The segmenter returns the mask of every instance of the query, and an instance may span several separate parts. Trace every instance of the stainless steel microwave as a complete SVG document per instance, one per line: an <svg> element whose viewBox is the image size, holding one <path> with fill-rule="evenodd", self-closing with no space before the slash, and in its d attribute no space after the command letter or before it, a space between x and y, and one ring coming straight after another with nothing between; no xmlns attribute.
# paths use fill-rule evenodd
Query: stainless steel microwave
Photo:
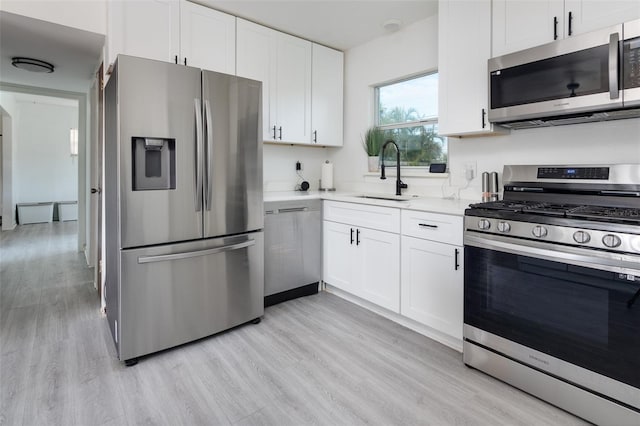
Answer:
<svg viewBox="0 0 640 426"><path fill-rule="evenodd" d="M488 63L490 95L489 121L514 129L640 117L640 19L589 33L568 38L525 50L490 59Z"/></svg>

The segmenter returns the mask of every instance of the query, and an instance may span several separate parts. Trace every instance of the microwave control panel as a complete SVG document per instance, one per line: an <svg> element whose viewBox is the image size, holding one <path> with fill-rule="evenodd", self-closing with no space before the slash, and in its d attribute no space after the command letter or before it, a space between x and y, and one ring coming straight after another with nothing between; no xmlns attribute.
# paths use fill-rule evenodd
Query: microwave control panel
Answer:
<svg viewBox="0 0 640 426"><path fill-rule="evenodd" d="M623 73L623 87L627 89L640 87L640 37L629 39L630 40L625 40L623 46L623 62L624 66Z"/></svg>

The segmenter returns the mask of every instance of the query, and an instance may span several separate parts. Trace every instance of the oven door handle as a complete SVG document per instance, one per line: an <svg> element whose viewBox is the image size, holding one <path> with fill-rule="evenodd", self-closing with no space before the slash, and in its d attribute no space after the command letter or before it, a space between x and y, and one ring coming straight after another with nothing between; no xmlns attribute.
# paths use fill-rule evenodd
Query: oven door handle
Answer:
<svg viewBox="0 0 640 426"><path fill-rule="evenodd" d="M550 249L548 243L543 243L528 240L515 244L509 241L505 241L504 237L491 235L485 235L479 236L467 233L464 237L464 245L504 252L512 254L532 257L556 262L560 261L567 264L634 276L640 276L638 266L640 262L637 256L632 256L619 253L603 252L592 250L585 254L587 250L555 245Z"/></svg>

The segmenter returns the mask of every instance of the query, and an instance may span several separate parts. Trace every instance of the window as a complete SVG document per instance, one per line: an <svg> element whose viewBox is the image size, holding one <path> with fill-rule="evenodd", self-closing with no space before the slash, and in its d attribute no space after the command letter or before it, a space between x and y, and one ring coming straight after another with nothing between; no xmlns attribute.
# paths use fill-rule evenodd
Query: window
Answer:
<svg viewBox="0 0 640 426"><path fill-rule="evenodd" d="M78 129L76 128L71 128L70 131L70 154L73 158L73 156L78 156Z"/></svg>
<svg viewBox="0 0 640 426"><path fill-rule="evenodd" d="M428 166L432 163L447 163L447 138L438 135L438 73L432 73L413 78L380 86L375 88L376 102L376 125L386 133L385 138L394 140L399 145L401 156L401 165L405 166L422 167ZM386 164L394 164L396 157L395 150L387 148L384 159Z"/></svg>

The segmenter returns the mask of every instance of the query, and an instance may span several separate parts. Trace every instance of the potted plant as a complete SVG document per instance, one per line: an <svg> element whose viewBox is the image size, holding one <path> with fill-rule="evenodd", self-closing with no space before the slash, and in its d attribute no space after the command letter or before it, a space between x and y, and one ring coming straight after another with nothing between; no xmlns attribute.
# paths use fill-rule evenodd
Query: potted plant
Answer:
<svg viewBox="0 0 640 426"><path fill-rule="evenodd" d="M369 172L374 172L378 171L379 165L379 156L381 148L385 141L386 132L378 127L374 126L367 129L363 138L363 147L368 156L368 166Z"/></svg>

